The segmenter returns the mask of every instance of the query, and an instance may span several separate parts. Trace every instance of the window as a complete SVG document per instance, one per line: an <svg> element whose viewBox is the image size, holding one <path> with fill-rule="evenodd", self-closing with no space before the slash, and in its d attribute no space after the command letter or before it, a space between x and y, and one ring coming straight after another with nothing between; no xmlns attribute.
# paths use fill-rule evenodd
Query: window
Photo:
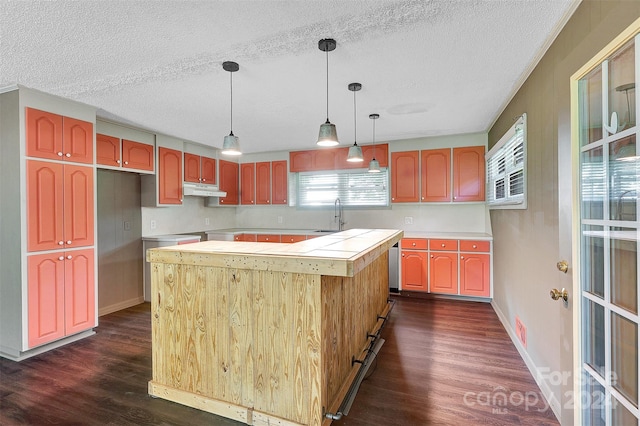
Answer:
<svg viewBox="0 0 640 426"><path fill-rule="evenodd" d="M368 173L367 168L357 170L338 170L315 172L304 172L296 173L295 186L295 204L301 207L324 206L333 206L336 198L340 198L342 205L346 206L367 207L385 207L389 205L388 169L384 169L379 173Z"/></svg>
<svg viewBox="0 0 640 426"><path fill-rule="evenodd" d="M526 156L526 114L523 114L492 149L487 153L487 183L486 188L489 207L496 209L526 209Z"/></svg>

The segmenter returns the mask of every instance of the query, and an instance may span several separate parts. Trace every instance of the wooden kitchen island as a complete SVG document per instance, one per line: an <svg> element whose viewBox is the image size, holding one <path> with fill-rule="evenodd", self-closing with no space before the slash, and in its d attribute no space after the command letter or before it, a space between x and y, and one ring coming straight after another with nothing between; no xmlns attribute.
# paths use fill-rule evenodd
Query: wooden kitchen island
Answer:
<svg viewBox="0 0 640 426"><path fill-rule="evenodd" d="M388 251L403 235L403 231L378 229L354 229L291 244L215 241L152 249L147 252L147 259L151 264L151 299L153 375L148 391L152 395L253 425L318 425L332 423L324 414L337 412L357 374L362 361L390 308L388 297Z"/></svg>

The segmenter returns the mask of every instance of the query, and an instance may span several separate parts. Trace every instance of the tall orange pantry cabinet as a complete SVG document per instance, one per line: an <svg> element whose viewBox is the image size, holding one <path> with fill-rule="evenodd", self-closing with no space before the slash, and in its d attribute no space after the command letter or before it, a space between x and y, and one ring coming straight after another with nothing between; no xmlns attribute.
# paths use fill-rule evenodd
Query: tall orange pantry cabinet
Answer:
<svg viewBox="0 0 640 426"><path fill-rule="evenodd" d="M97 324L95 220L95 109L21 87L11 87L0 92L0 141L0 168L6 178L0 180L0 198L2 202L2 218L0 230L0 356L18 361L93 334L93 329Z"/></svg>

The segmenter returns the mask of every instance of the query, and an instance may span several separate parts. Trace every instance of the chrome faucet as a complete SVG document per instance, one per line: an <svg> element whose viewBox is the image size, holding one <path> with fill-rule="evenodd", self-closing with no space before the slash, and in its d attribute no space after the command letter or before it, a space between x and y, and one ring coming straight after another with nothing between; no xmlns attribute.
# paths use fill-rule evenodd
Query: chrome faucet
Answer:
<svg viewBox="0 0 640 426"><path fill-rule="evenodd" d="M345 223L343 219L343 208L341 203L340 198L336 198L335 202L334 203L334 219L338 224L338 231L342 231Z"/></svg>

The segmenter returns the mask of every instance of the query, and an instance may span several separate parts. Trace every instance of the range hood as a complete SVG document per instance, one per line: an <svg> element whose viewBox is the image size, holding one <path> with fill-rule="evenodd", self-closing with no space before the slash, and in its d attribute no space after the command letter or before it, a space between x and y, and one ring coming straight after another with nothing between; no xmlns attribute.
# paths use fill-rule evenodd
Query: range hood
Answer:
<svg viewBox="0 0 640 426"><path fill-rule="evenodd" d="M216 197L224 197L228 194L224 191L219 190L218 185L185 182L183 185L183 192L184 196Z"/></svg>

